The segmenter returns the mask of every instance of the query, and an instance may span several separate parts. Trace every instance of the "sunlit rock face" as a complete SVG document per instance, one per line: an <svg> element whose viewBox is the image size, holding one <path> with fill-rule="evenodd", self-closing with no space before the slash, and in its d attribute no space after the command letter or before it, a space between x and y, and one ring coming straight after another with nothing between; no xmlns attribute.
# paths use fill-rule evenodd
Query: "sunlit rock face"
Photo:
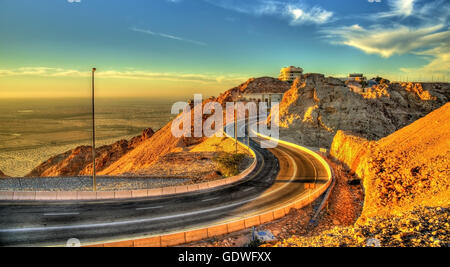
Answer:
<svg viewBox="0 0 450 267"><path fill-rule="evenodd" d="M47 160L30 172L27 176L30 177L40 177L67 176L91 175L93 166L92 161L92 146L81 146L74 149L55 156ZM127 153L137 147L142 143L151 138L154 134L153 129L146 129L140 136L136 136L130 140L122 140L110 145L100 147L96 149L96 170L100 172L107 168Z"/></svg>
<svg viewBox="0 0 450 267"><path fill-rule="evenodd" d="M363 180L366 195L363 214L359 220L363 221L367 218L375 216L394 215L422 206L448 206L450 202L450 123L450 102L442 107L410 125L378 141L371 141L342 132L338 132L331 146L331 155L345 164L350 170Z"/></svg>
<svg viewBox="0 0 450 267"><path fill-rule="evenodd" d="M330 147L332 141L338 130L350 131L369 140L377 140L386 136L424 116L448 102L450 98L450 84L393 83L376 85L358 92L353 91L338 79L327 77L321 74L305 74L295 81L290 89L285 94L280 106L280 115L281 137L307 146L318 147Z"/></svg>

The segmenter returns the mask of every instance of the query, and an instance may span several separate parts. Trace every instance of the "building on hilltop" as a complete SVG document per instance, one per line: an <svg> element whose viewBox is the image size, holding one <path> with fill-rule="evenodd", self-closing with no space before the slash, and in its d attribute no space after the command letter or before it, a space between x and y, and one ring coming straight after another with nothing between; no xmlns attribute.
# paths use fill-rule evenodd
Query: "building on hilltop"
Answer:
<svg viewBox="0 0 450 267"><path fill-rule="evenodd" d="M349 74L348 81L353 81L360 82L367 81L367 79L363 74L357 73L352 73L354 74Z"/></svg>
<svg viewBox="0 0 450 267"><path fill-rule="evenodd" d="M281 69L279 77L279 80L289 82L293 82L296 78L300 77L303 73L303 69L298 67L290 66L291 67L286 67Z"/></svg>

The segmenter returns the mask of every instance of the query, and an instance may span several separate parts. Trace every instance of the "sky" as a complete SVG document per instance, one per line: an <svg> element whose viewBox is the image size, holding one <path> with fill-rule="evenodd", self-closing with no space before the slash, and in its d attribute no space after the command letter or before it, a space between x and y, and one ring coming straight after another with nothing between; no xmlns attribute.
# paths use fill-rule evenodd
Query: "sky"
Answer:
<svg viewBox="0 0 450 267"><path fill-rule="evenodd" d="M96 85L98 97L150 97L154 98L191 97L195 93L202 93L205 97L214 96L253 77L268 76L277 77L281 67L293 65L304 68L305 72L323 73L328 76L343 77L355 72L363 73L370 78L378 75L394 80L425 81L450 80L450 31L449 24L450 0L354 0L344 1L316 0L87 0L0 0L0 98L90 97L90 69L96 66Z"/></svg>

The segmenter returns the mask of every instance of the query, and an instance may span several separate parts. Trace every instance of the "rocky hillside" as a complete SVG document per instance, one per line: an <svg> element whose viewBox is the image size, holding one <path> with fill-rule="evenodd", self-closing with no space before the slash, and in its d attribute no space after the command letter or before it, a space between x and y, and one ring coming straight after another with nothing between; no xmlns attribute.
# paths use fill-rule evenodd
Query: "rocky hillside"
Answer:
<svg viewBox="0 0 450 267"><path fill-rule="evenodd" d="M34 169L26 176L29 177L41 177L64 176L91 175L92 171L92 146L81 146L51 158ZM110 145L100 147L96 149L96 170L100 172L108 167L113 163L130 151L134 149L147 140L149 140L154 134L153 129L145 129L141 135L129 140L122 140Z"/></svg>
<svg viewBox="0 0 450 267"><path fill-rule="evenodd" d="M315 147L329 147L338 130L351 131L369 140L378 140L413 122L445 104L450 100L450 84L435 84L403 83L381 84L365 90L355 91L347 86L341 80L318 74L305 74L294 82L291 88L286 93L280 105L280 117L281 137L303 145Z"/></svg>
<svg viewBox="0 0 450 267"><path fill-rule="evenodd" d="M199 156L197 152L207 153L210 151L200 151L197 148L192 155L192 159L187 158L189 154L189 150L197 145L201 144L208 140L205 138L174 138L171 132L172 121L156 133L150 132L145 132L141 137L137 137L129 141L123 140L109 146L102 147L97 149L96 168L99 175L122 175L126 174L141 175L166 175L184 176L186 172L171 170L163 166L164 156L172 162L183 162L183 166L187 166L189 162L199 162L199 166L191 166L191 170L197 173L201 173L200 165L204 164L203 168L210 168L203 161L197 160ZM78 175L89 175L92 171L92 147L83 146L51 158L33 170L28 176L38 177ZM204 101L204 104L210 101L217 101L224 104L228 101L233 101L237 98L239 94L251 92L284 92L288 90L291 85L273 78L263 77L264 78L251 79L239 86L227 91L217 98L211 98ZM182 157L176 160L176 156ZM208 169L209 173L214 170ZM206 120L208 116L202 118ZM156 168L161 171L155 171Z"/></svg>
<svg viewBox="0 0 450 267"><path fill-rule="evenodd" d="M450 214L450 121L450 102L425 117L379 141L368 141L367 139L339 131L333 141L331 149L331 156L341 161L343 165L335 161L331 162L336 174L337 184L332 193L328 209L322 211L317 227L311 227L309 223L306 224L306 231L286 237L282 237L279 241L263 246L290 247L363 247L370 246L393 247L450 247L450 228L449 224ZM341 219L343 213L341 209L348 210L360 205L358 200L354 198L354 193L350 194L352 201L345 201L345 187L357 188L353 181L355 174L363 179L365 198L362 214L349 225L334 220ZM331 225L326 221L333 220Z"/></svg>
<svg viewBox="0 0 450 267"><path fill-rule="evenodd" d="M437 206L444 207L450 203L450 119L450 102L442 107L410 125L378 141L370 141L341 132L336 135L331 148L331 155L344 163L359 177L363 180L366 195L363 212L360 220L376 216L394 215L399 213L406 212L421 206Z"/></svg>
<svg viewBox="0 0 450 267"><path fill-rule="evenodd" d="M218 102L224 104L222 103L237 101L239 100L239 95L244 93L248 94L253 93L283 93L287 92L290 88L290 84L271 77L263 77L259 78L252 78L240 85L227 91L219 96L217 99Z"/></svg>
<svg viewBox="0 0 450 267"><path fill-rule="evenodd" d="M392 216L385 218L374 218L366 223L354 226L346 227L336 227L313 236L293 236L275 244L264 246L285 247L388 247L446 247L450 246L449 208L431 207L425 208L418 208L413 211L404 213L396 217Z"/></svg>

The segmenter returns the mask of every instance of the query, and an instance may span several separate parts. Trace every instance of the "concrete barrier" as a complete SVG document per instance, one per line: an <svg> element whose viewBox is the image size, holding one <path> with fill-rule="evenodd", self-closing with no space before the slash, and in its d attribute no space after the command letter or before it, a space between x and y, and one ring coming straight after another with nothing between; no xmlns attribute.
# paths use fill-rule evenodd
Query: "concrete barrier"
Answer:
<svg viewBox="0 0 450 267"><path fill-rule="evenodd" d="M161 188L124 191L106 191L102 192L76 191L46 192L5 191L0 191L0 200L5 201L59 201L82 200L103 200L126 199L141 198L162 196L180 194L204 190L213 189L219 187L236 183L243 179L255 169L257 164L256 160L256 156L253 152L255 159L249 168L240 174L236 176L209 182L207 182L191 185L176 186Z"/></svg>
<svg viewBox="0 0 450 267"><path fill-rule="evenodd" d="M124 241L109 243L104 244L104 247L134 247L134 240L127 240L129 241Z"/></svg>
<svg viewBox="0 0 450 267"><path fill-rule="evenodd" d="M240 220L240 221L233 222L228 224L228 229L230 233L240 231L245 229L245 222L244 220Z"/></svg>
<svg viewBox="0 0 450 267"><path fill-rule="evenodd" d="M7 201L13 200L14 196L14 192L0 191L0 200L9 200Z"/></svg>
<svg viewBox="0 0 450 267"><path fill-rule="evenodd" d="M148 192L147 195L149 197L157 196L161 196L163 191L163 188L158 188L154 189L148 189L147 192Z"/></svg>
<svg viewBox="0 0 450 267"><path fill-rule="evenodd" d="M245 224L245 227L248 228L262 224L260 222L260 216L258 215L259 216L252 217L244 220Z"/></svg>
<svg viewBox="0 0 450 267"><path fill-rule="evenodd" d="M97 192L97 200L101 200L114 199L115 195L115 193L113 192Z"/></svg>
<svg viewBox="0 0 450 267"><path fill-rule="evenodd" d="M116 191L115 194L115 199L128 199L132 198L132 191Z"/></svg>
<svg viewBox="0 0 450 267"><path fill-rule="evenodd" d="M161 237L159 236L155 237L146 238L142 239L134 240L134 247L161 247Z"/></svg>
<svg viewBox="0 0 450 267"><path fill-rule="evenodd" d="M228 233L228 227L225 223L225 225L220 225L207 228L208 236L209 238L217 236L220 236Z"/></svg>
<svg viewBox="0 0 450 267"><path fill-rule="evenodd" d="M61 201L70 200L77 200L77 198L78 192L57 192L57 200L63 200Z"/></svg>
<svg viewBox="0 0 450 267"><path fill-rule="evenodd" d="M183 233L178 233L174 234L166 235L161 236L161 246L164 247L174 246L186 243L185 232L181 232Z"/></svg>
<svg viewBox="0 0 450 267"><path fill-rule="evenodd" d="M148 189L143 189L145 190L137 190L131 191L131 197L134 198L144 198L148 196Z"/></svg>
<svg viewBox="0 0 450 267"><path fill-rule="evenodd" d="M36 197L36 192L14 192L13 200L26 201L34 201Z"/></svg>
<svg viewBox="0 0 450 267"><path fill-rule="evenodd" d="M267 213L260 215L260 223L262 224L266 224L264 223L270 222L274 220L274 216L273 212L268 212L270 213Z"/></svg>
<svg viewBox="0 0 450 267"><path fill-rule="evenodd" d="M208 229L198 229L200 230L196 230L190 231L185 233L186 242L188 243L202 240L208 238Z"/></svg>
<svg viewBox="0 0 450 267"><path fill-rule="evenodd" d="M51 201L57 200L57 192L36 192L36 196L35 200L38 201L52 200Z"/></svg>
<svg viewBox="0 0 450 267"><path fill-rule="evenodd" d="M97 196L96 192L77 192L77 200L93 200L97 198Z"/></svg>

